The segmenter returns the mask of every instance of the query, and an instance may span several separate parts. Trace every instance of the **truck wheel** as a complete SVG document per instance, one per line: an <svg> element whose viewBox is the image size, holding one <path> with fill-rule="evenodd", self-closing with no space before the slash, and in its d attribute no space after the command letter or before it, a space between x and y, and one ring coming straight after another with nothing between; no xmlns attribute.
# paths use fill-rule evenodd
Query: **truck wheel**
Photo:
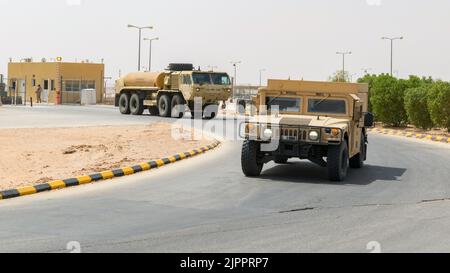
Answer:
<svg viewBox="0 0 450 273"><path fill-rule="evenodd" d="M205 120L209 120L214 119L217 115L219 107L218 105L206 105L203 111L203 117Z"/></svg>
<svg viewBox="0 0 450 273"><path fill-rule="evenodd" d="M130 98L129 94L124 93L120 95L119 102L119 107L120 113L126 115L130 114L130 109L129 104Z"/></svg>
<svg viewBox="0 0 450 273"><path fill-rule="evenodd" d="M172 114L171 114L173 118L183 118L184 114L185 114L186 108L184 101L184 100L180 95L176 94L177 95L174 95L171 102L172 110Z"/></svg>
<svg viewBox="0 0 450 273"><path fill-rule="evenodd" d="M246 140L243 145L242 151L241 162L243 173L248 177L255 177L260 176L263 166L262 159L260 153L260 144L254 141Z"/></svg>
<svg viewBox="0 0 450 273"><path fill-rule="evenodd" d="M361 145L360 153L359 153L350 159L350 167L352 168L359 169L364 167L364 162L366 157L367 149L367 145L366 143L364 134L362 134L361 139Z"/></svg>
<svg viewBox="0 0 450 273"><path fill-rule="evenodd" d="M287 157L279 156L275 156L274 162L277 164L286 164L288 160L288 158Z"/></svg>
<svg viewBox="0 0 450 273"><path fill-rule="evenodd" d="M159 113L161 117L170 117L171 113L171 104L170 97L167 95L163 95L159 98L158 103Z"/></svg>
<svg viewBox="0 0 450 273"><path fill-rule="evenodd" d="M130 111L132 115L142 115L144 111L144 108L143 101L140 99L138 94L133 94L130 99L129 103L130 107Z"/></svg>
<svg viewBox="0 0 450 273"><path fill-rule="evenodd" d="M148 108L149 110L149 114L153 116L157 116L159 115L159 111L158 107L152 106Z"/></svg>
<svg viewBox="0 0 450 273"><path fill-rule="evenodd" d="M329 175L329 179L332 181L338 181L336 182L344 181L347 175L348 171L349 159L348 150L348 146L346 140L338 146L330 145L328 148L328 154L327 163Z"/></svg>

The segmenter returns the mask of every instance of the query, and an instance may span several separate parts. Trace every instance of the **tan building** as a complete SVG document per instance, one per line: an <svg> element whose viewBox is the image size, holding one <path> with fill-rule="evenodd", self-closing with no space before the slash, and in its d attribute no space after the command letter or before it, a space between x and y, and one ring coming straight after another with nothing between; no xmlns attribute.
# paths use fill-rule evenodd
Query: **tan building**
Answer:
<svg viewBox="0 0 450 273"><path fill-rule="evenodd" d="M41 98L42 102L47 103L63 104L80 103L81 97L81 90L86 89L95 89L97 102L102 102L104 93L104 64L84 63L48 62L28 62L12 63L8 63L8 95L11 97L18 97L17 102L22 103L29 102L31 97L35 103L37 100L36 90L40 84L42 89Z"/></svg>

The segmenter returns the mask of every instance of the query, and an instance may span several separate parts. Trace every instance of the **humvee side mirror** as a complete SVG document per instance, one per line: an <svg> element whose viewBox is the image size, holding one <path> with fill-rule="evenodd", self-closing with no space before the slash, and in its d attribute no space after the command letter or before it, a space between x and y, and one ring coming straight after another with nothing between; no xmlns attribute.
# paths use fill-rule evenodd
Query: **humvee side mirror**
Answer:
<svg viewBox="0 0 450 273"><path fill-rule="evenodd" d="M368 112L364 114L364 127L373 127L374 125L374 115L372 113Z"/></svg>

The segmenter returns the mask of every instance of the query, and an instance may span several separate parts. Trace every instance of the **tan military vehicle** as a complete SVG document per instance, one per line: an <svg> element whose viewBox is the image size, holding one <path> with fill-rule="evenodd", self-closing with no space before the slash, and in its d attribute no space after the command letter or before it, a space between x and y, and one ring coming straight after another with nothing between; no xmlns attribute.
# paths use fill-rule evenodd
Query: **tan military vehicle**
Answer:
<svg viewBox="0 0 450 273"><path fill-rule="evenodd" d="M116 87L115 106L119 108L122 114L142 115L145 109L148 109L151 115L158 115L164 117L182 118L188 106L193 116L198 116L207 119L212 119L217 115L219 103L229 99L232 93L232 87L230 79L227 73L217 72L207 72L194 69L193 64L170 64L167 70L163 72L138 72L129 74L121 78L116 81ZM194 109L198 109L196 113Z"/></svg>
<svg viewBox="0 0 450 273"><path fill-rule="evenodd" d="M367 156L367 128L373 126L373 115L368 112L368 84L362 84L279 80L269 80L267 88L260 89L258 94L254 101L256 113L245 123L245 139L242 151L242 168L245 175L251 177L259 176L265 163L272 161L279 164L284 164L291 158L307 159L323 167L327 167L330 180L335 181L342 181L346 178L349 166L353 168L362 168Z"/></svg>

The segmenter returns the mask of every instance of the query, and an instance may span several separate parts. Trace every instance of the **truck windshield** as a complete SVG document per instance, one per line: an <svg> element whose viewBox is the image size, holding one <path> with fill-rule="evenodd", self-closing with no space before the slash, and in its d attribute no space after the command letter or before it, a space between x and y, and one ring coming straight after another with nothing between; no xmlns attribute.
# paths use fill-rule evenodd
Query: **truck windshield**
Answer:
<svg viewBox="0 0 450 273"><path fill-rule="evenodd" d="M206 73L194 73L192 76L194 84L201 84L199 85L206 84L210 84L212 83L210 74Z"/></svg>
<svg viewBox="0 0 450 273"><path fill-rule="evenodd" d="M227 74L223 73L223 74L216 73L218 74L211 74L212 81L214 85L229 85L231 84L230 79Z"/></svg>
<svg viewBox="0 0 450 273"><path fill-rule="evenodd" d="M266 97L266 102L268 110L277 110L287 112L300 112L301 108L301 99L299 98L294 98L274 97Z"/></svg>
<svg viewBox="0 0 450 273"><path fill-rule="evenodd" d="M308 102L308 112L311 113L318 113L339 114L345 114L347 113L346 106L346 101L344 100L328 99L309 99Z"/></svg>

